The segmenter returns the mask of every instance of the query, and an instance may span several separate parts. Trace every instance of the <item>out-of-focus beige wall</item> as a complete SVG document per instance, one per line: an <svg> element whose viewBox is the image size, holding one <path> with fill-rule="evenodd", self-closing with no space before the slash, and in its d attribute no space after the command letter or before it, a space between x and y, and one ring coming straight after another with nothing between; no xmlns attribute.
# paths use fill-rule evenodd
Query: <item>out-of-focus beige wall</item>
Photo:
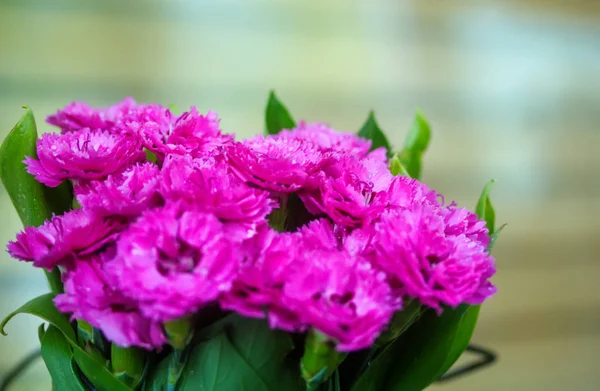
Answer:
<svg viewBox="0 0 600 391"><path fill-rule="evenodd" d="M217 2L165 0L0 0L0 135L4 136L20 116L23 103L32 106L42 130L49 130L42 118L72 100L85 100L98 105L109 104L129 94L138 99L219 112L224 130L242 137L261 132L267 91L274 87L298 118L325 121L340 129L356 130L372 108L394 144L400 146L416 109L420 107L433 123L434 139L425 161L424 178L429 184L463 206L473 206L482 186L491 177L498 179L492 194L499 222L509 223L496 247L498 295L485 304L474 340L498 351L501 359L494 367L452 383L432 387L441 390L597 390L599 385L598 354L600 350L600 268L598 236L600 231L600 2L577 0L524 0L434 1L352 0L289 1L225 0ZM30 298L47 290L41 271L12 260L4 253L0 260L0 316L7 313ZM37 345L36 319L20 316L8 326L9 337L0 338L0 376L23 355ZM19 229L19 222L3 188L0 192L0 243L7 243ZM14 390L50 390L49 380L40 361Z"/></svg>

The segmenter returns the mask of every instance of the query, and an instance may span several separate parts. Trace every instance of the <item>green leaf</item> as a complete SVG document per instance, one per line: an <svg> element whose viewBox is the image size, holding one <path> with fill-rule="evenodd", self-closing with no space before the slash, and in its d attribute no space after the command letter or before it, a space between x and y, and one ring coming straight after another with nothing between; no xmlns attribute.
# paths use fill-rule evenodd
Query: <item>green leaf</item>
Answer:
<svg viewBox="0 0 600 391"><path fill-rule="evenodd" d="M31 109L25 106L26 112L5 139L0 148L0 177L21 220L25 226L39 226L54 213L61 213L70 209L72 197L68 184L57 188L49 188L40 183L26 171L26 167L23 161L26 156L37 157L36 145L37 139L37 130L35 120Z"/></svg>
<svg viewBox="0 0 600 391"><path fill-rule="evenodd" d="M395 313L387 329L380 335L375 344L377 346L382 346L396 339L410 327L420 316L423 309L421 303L417 300L410 300L405 302L402 310Z"/></svg>
<svg viewBox="0 0 600 391"><path fill-rule="evenodd" d="M55 389L60 390L87 391L86 387L82 384L73 365L73 355L71 347L61 332L54 326L50 325L43 336L41 343L41 354L50 374Z"/></svg>
<svg viewBox="0 0 600 391"><path fill-rule="evenodd" d="M339 372L340 371L336 370L333 375L329 378L327 386L327 391L341 391L341 385L340 381Z"/></svg>
<svg viewBox="0 0 600 391"><path fill-rule="evenodd" d="M429 311L424 315L399 338L388 346L378 355L371 362L367 369L352 387L352 391L421 391L441 376L441 372L457 358L464 350L472 334L477 318L471 308L477 308L466 305L462 305L454 309L446 308L442 316L437 316L434 311Z"/></svg>
<svg viewBox="0 0 600 391"><path fill-rule="evenodd" d="M157 365L150 369L148 376L144 380L143 391L166 391L167 389L169 370L169 366L171 362L171 354L161 360Z"/></svg>
<svg viewBox="0 0 600 391"><path fill-rule="evenodd" d="M181 115L183 112L182 110L178 108L175 104L170 104L168 107L169 111L176 117Z"/></svg>
<svg viewBox="0 0 600 391"><path fill-rule="evenodd" d="M367 119L361 128L358 132L358 136L365 139L372 141L371 150L373 150L382 147L386 149L388 157L391 153L391 148L389 143L384 133L379 126L375 118L374 112L372 110L369 114Z"/></svg>
<svg viewBox="0 0 600 391"><path fill-rule="evenodd" d="M475 211L477 215L480 219L485 220L488 230L490 234L494 233L495 223L495 212L492 206L489 195L492 185L496 182L492 178L486 185L483 190L477 203Z"/></svg>
<svg viewBox="0 0 600 391"><path fill-rule="evenodd" d="M59 312L52 301L55 296L55 293L49 293L33 299L6 317L0 324L0 333L6 335L4 329L7 323L17 314L24 313L37 316L55 326L63 335L72 348L75 361L83 373L99 391L131 391L131 389L115 378L101 362L95 358L88 355L78 344L74 330L70 324L67 316Z"/></svg>
<svg viewBox="0 0 600 391"><path fill-rule="evenodd" d="M40 343L40 345L42 341L46 331L45 328L45 323L42 323L38 328L38 338Z"/></svg>
<svg viewBox="0 0 600 391"><path fill-rule="evenodd" d="M185 375L180 380L178 391L237 391L242 390L265 391L299 391L304 389L297 362L286 357L293 348L291 337L286 333L269 329L265 321L234 316L220 321L219 327L211 328L191 351L185 369ZM154 372L152 381L146 385L146 390L159 391L167 390L165 372L169 368L170 354L159 365Z"/></svg>
<svg viewBox="0 0 600 391"><path fill-rule="evenodd" d="M95 386L98 391L132 391L132 389L121 382L101 363L94 358L85 353L80 347L73 346L73 350L75 361L88 380Z"/></svg>
<svg viewBox="0 0 600 391"><path fill-rule="evenodd" d="M286 106L279 100L274 91L271 91L269 97L265 113L266 133L272 135L277 134L284 129L292 129L296 127L296 123L289 112Z"/></svg>
<svg viewBox="0 0 600 391"><path fill-rule="evenodd" d="M402 176L410 177L406 169L400 160L398 154L396 154L390 159L389 164L389 169L391 174L395 176L401 175Z"/></svg>
<svg viewBox="0 0 600 391"><path fill-rule="evenodd" d="M422 157L428 146L431 135L430 126L424 116L418 111L412 126L407 136L402 150L399 155L400 162L403 164L410 177L419 179L421 175Z"/></svg>
<svg viewBox="0 0 600 391"><path fill-rule="evenodd" d="M52 301L56 294L53 293L48 293L35 298L25 304L15 311L6 316L0 323L0 333L6 336L7 335L4 329L7 323L16 315L21 313L34 315L48 322L58 328L65 336L70 344L77 346L77 340L74 331L69 322L68 317L57 310Z"/></svg>
<svg viewBox="0 0 600 391"><path fill-rule="evenodd" d="M497 239L498 239L499 235L506 226L508 224L504 224L501 226L491 235L489 244L488 245L488 252L491 253Z"/></svg>
<svg viewBox="0 0 600 391"><path fill-rule="evenodd" d="M462 317L458 326L458 330L454 338L454 340L444 363L438 372L434 380L438 379L447 372L458 359L466 349L472 337L478 318L480 310L480 305L469 306Z"/></svg>
<svg viewBox="0 0 600 391"><path fill-rule="evenodd" d="M23 162L26 156L37 157L36 145L37 139L37 130L35 120L31 109L25 106L26 112L8 135L0 147L0 178L24 226L38 226L51 217L53 213L60 214L70 209L72 200L72 193L70 184L66 182L55 188L49 188L40 183L26 171L26 167ZM62 286L59 270L46 273L52 292L62 292Z"/></svg>

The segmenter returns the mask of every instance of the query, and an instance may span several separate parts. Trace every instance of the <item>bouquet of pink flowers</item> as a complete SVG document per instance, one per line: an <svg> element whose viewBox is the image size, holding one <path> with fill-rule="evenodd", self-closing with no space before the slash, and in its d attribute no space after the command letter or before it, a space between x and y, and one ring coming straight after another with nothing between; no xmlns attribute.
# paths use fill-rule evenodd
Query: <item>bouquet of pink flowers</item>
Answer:
<svg viewBox="0 0 600 391"><path fill-rule="evenodd" d="M130 98L107 108L94 108L82 102L73 102L46 120L61 130L38 137L33 116L29 108L3 143L0 158L1 178L25 227L7 247L12 257L46 270L52 292L30 301L1 322L0 331L16 313L33 313L49 323L39 328L41 351L56 390L184 390L277 390L419 391L440 378L466 349L475 326L480 304L496 291L489 279L496 273L490 250L499 231L494 231L494 215L487 185L474 213L451 203L419 181L422 156L429 142L430 129L422 115L418 114L402 148L394 154L372 113L357 134L339 132L321 123L295 122L283 104L272 93L266 109L266 134L240 141L221 131L216 113L200 114L194 107L180 115L158 104L138 104Z"/></svg>

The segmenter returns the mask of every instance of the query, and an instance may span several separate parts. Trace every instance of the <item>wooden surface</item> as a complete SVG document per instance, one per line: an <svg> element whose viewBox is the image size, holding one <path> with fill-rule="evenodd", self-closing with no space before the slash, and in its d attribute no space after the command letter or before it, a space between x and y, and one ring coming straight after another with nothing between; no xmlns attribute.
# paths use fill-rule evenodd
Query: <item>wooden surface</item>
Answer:
<svg viewBox="0 0 600 391"><path fill-rule="evenodd" d="M501 360L493 368L453 383L431 387L440 390L593 390L599 389L600 313L599 277L600 189L600 2L578 0L448 1L340 1L184 1L0 0L0 133L4 136L21 114L20 106L28 103L41 118L75 98L105 105L129 94L142 101L152 100L184 107L194 104L201 110L214 109L222 115L224 129L242 137L262 131L263 109L269 88L275 88L298 118L327 121L339 129L357 130L371 108L396 145L401 145L415 109L421 108L434 125L434 140L425 162L424 177L429 184L462 205L473 206L482 186L491 176L498 180L492 192L499 222L509 223L496 247L498 295L485 304L474 340L498 351ZM0 314L6 313L46 289L42 273L3 254L0 263ZM8 326L9 338L0 338L0 375L37 344L35 319L21 315ZM0 190L1 230L0 243L8 242L20 226L4 191ZM14 390L49 390L49 382L42 363L36 364Z"/></svg>

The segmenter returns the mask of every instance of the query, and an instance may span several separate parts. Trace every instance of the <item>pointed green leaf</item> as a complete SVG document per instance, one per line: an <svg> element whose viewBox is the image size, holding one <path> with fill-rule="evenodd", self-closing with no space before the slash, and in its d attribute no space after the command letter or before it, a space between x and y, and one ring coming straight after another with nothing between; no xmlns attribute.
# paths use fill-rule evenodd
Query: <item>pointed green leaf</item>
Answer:
<svg viewBox="0 0 600 391"><path fill-rule="evenodd" d="M401 162L397 153L390 159L389 164L389 169L392 175L396 176L400 175L402 176L411 177L410 176L403 164Z"/></svg>
<svg viewBox="0 0 600 391"><path fill-rule="evenodd" d="M379 354L373 359L367 369L352 387L352 391L420 391L439 378L441 372L461 354L470 339L476 320L476 315L471 308L477 308L466 305L462 305L454 309L447 308L441 316L436 315L434 311L429 311L424 315L399 338L390 344Z"/></svg>
<svg viewBox="0 0 600 391"><path fill-rule="evenodd" d="M378 124L375 118L374 112L372 110L369 114L367 119L361 128L358 132L358 136L365 139L372 141L371 150L383 147L386 149L388 157L391 155L391 148L389 143L384 133Z"/></svg>
<svg viewBox="0 0 600 391"><path fill-rule="evenodd" d="M36 147L37 137L37 130L34 117L30 108L24 106L26 110L23 116L10 132L0 147L0 178L24 226L38 226L51 217L53 213L60 214L70 209L72 200L72 193L69 182L55 188L49 188L40 183L26 171L26 167L23 162L26 156L37 157ZM62 285L59 270L46 273L52 292L62 292Z"/></svg>
<svg viewBox="0 0 600 391"><path fill-rule="evenodd" d="M296 127L296 123L289 112L286 106L279 100L274 91L271 90L265 113L266 133L272 135L277 134L284 129L291 129Z"/></svg>
<svg viewBox="0 0 600 391"><path fill-rule="evenodd" d="M41 354L53 382L55 389L60 390L86 391L87 389L82 383L73 365L73 355L71 347L61 332L54 326L50 325L44 334L41 344Z"/></svg>
<svg viewBox="0 0 600 391"><path fill-rule="evenodd" d="M425 117L418 111L412 126L405 140L404 146L399 156L401 162L404 166L410 177L419 179L421 175L422 157L429 144L431 135L430 126Z"/></svg>
<svg viewBox="0 0 600 391"><path fill-rule="evenodd" d="M25 304L15 311L6 316L0 323L0 333L6 336L5 327L8 322L17 314L30 314L38 317L52 324L60 330L66 337L70 344L78 346L75 333L69 322L67 315L60 313L56 308L52 300L56 295L53 293L48 293L35 298Z"/></svg>
<svg viewBox="0 0 600 391"><path fill-rule="evenodd" d="M480 219L485 220L488 230L490 234L494 233L495 223L495 212L492 206L489 195L492 185L496 182L492 178L486 185L483 190L477 203L475 211L477 215Z"/></svg>
<svg viewBox="0 0 600 391"><path fill-rule="evenodd" d="M13 204L21 220L25 226L39 226L54 213L61 213L70 209L72 197L67 185L56 188L48 188L40 183L26 171L26 167L23 161L26 156L37 157L36 145L37 139L37 128L31 108L25 107L26 111L22 118L17 123L5 139L0 148L0 177Z"/></svg>
<svg viewBox="0 0 600 391"><path fill-rule="evenodd" d="M497 239L502 230L506 227L507 224L504 224L501 226L491 235L489 244L488 245L488 252L491 253Z"/></svg>
<svg viewBox="0 0 600 391"><path fill-rule="evenodd" d="M16 315L20 313L24 313L37 316L53 325L64 335L65 339L72 347L75 361L83 373L99 391L131 391L131 389L115 378L101 362L87 354L78 344L74 330L70 324L67 316L59 312L54 305L53 300L55 293L48 293L31 300L9 315L0 323L0 333L6 335L4 329L6 324Z"/></svg>

